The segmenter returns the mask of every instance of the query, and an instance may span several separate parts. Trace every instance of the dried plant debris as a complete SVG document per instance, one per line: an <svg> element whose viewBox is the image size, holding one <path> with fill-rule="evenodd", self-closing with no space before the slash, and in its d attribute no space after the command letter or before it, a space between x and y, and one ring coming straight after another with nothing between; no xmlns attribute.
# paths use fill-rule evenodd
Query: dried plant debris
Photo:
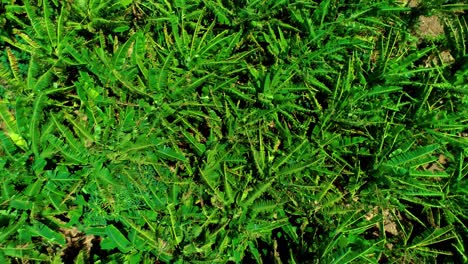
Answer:
<svg viewBox="0 0 468 264"><path fill-rule="evenodd" d="M419 19L419 24L418 31L420 36L425 38L426 37L431 37L433 38L438 37L444 34L444 28L442 22L438 16L434 15L435 16L420 16Z"/></svg>
<svg viewBox="0 0 468 264"><path fill-rule="evenodd" d="M74 263L77 257L81 254L83 259L87 264L91 259L90 257L93 246L93 241L96 242L97 237L91 235L86 235L78 230L77 228L73 228L69 229L62 228L61 231L64 235L66 239L66 247L62 251L61 258L64 263Z"/></svg>

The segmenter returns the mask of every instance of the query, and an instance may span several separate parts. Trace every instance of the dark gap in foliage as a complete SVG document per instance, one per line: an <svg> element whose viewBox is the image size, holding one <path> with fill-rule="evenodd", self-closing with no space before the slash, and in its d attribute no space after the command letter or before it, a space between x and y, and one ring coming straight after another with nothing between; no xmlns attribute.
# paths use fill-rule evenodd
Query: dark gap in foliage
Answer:
<svg viewBox="0 0 468 264"><path fill-rule="evenodd" d="M15 190L19 193L23 192L28 186L28 185L23 183L17 182L18 183L14 183Z"/></svg>
<svg viewBox="0 0 468 264"><path fill-rule="evenodd" d="M41 253L47 255L50 253L54 252L59 250L59 247L56 245L49 246L47 242L46 244L45 238L39 237L32 237L31 242L32 240L32 244L36 245L36 249Z"/></svg>
<svg viewBox="0 0 468 264"><path fill-rule="evenodd" d="M405 207L408 211L412 212L413 215L419 219L428 220L424 218L428 217L424 213L424 209L425 209L423 205L417 204L409 201L405 201L404 203ZM420 236L423 232L427 230L428 229L419 223L420 222L414 221L410 221L408 220L412 217L410 216L405 214L406 219L413 227L413 231L409 240L409 241L413 241L416 237ZM428 227L430 228L429 224L430 223L426 222Z"/></svg>
<svg viewBox="0 0 468 264"><path fill-rule="evenodd" d="M96 35L96 32L92 32L84 28L81 28L76 30L77 38L80 37L83 39L87 40L94 39ZM105 36L107 36L106 34Z"/></svg>
<svg viewBox="0 0 468 264"><path fill-rule="evenodd" d="M45 167L42 169L45 171L52 171L56 169L59 162L60 161L56 158L58 157L52 157L54 158L49 158L45 159L46 163Z"/></svg>
<svg viewBox="0 0 468 264"><path fill-rule="evenodd" d="M70 86L75 84L75 82L77 82L80 76L80 72L82 72L86 70L86 67L82 65L68 65L67 67L66 65L64 72L68 73L67 74L67 78L65 79L64 86Z"/></svg>
<svg viewBox="0 0 468 264"><path fill-rule="evenodd" d="M276 229L272 231L272 238L276 241L277 245L277 249L276 250L280 258L283 263L287 263L289 259L290 255L290 252L294 252L298 245L294 243L282 229ZM294 257L300 257L294 254L293 254ZM269 255L273 255L272 258L275 255L271 254Z"/></svg>
<svg viewBox="0 0 468 264"><path fill-rule="evenodd" d="M74 263L75 260L79 254L81 249L83 249L84 245L83 239L79 239L79 240L69 244L63 251L61 259L63 262L64 263Z"/></svg>
<svg viewBox="0 0 468 264"><path fill-rule="evenodd" d="M95 236L93 240L91 241L92 245L91 249L90 250L90 259L92 263L94 263L94 259L100 260L106 263L111 262L116 260L112 259L111 256L116 255L117 255L121 252L117 249L107 250L102 249L100 245L102 240L102 238Z"/></svg>
<svg viewBox="0 0 468 264"><path fill-rule="evenodd" d="M172 124L177 118L175 115L171 114L169 115L168 115L165 117L166 121L170 124Z"/></svg>
<svg viewBox="0 0 468 264"><path fill-rule="evenodd" d="M374 168L375 157L374 157L371 155L359 155L358 157L360 168L360 170L365 174L363 175L368 175L373 172ZM370 150L370 151L372 155L373 150Z"/></svg>
<svg viewBox="0 0 468 264"><path fill-rule="evenodd" d="M61 221L66 223L70 221L71 220L67 217L66 213L61 213L63 214L57 214L53 216Z"/></svg>

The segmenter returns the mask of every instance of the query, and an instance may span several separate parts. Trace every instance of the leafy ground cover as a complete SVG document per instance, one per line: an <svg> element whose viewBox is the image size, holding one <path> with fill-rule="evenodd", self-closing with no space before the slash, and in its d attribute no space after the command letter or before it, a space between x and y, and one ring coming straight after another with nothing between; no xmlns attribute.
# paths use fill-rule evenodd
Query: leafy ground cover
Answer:
<svg viewBox="0 0 468 264"><path fill-rule="evenodd" d="M467 5L456 1L380 1L198 0L141 1L137 0L19 1L1 0L0 11L0 263L427 263L466 263L467 223L468 88Z"/></svg>

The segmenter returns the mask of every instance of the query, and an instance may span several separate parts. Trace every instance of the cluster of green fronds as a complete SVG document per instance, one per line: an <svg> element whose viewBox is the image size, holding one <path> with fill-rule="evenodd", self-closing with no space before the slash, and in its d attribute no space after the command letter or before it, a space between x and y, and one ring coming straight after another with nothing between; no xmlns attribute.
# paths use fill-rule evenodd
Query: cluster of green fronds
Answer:
<svg viewBox="0 0 468 264"><path fill-rule="evenodd" d="M54 262L187 263L423 263L468 261L465 246L467 241L468 107L468 52L467 5L451 1L426 1L416 8L390 0L317 1L263 0L150 0L80 0L74 1L42 0L1 0L0 11L0 263ZM422 16L439 16L446 32L437 38L418 37L418 16ZM80 234L72 238L69 230L78 230ZM443 59L449 53L452 60Z"/></svg>

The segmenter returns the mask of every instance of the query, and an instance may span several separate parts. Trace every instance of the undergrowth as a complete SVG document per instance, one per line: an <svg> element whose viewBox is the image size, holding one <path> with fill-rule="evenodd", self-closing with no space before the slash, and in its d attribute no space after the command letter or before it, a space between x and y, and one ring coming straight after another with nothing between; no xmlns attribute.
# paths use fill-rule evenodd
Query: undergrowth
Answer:
<svg viewBox="0 0 468 264"><path fill-rule="evenodd" d="M0 263L8 263L364 263L466 263L467 223L468 88L467 5L452 1L423 1L418 5L387 0L317 1L261 0L192 0L144 1L136 0L26 1L2 0L0 6ZM421 17L438 17L445 31L435 37L426 37L418 29Z"/></svg>

